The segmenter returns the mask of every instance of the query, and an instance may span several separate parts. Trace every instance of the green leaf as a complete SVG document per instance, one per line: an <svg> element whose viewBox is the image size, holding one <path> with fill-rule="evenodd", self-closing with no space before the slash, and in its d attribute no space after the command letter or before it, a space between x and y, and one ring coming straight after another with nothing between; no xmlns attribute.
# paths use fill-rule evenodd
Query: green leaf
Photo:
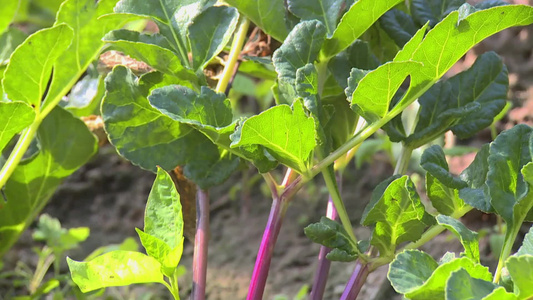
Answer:
<svg viewBox="0 0 533 300"><path fill-rule="evenodd" d="M2 10L0 12L0 34L4 33L14 18L16 14L17 10L19 6L19 0L15 1L11 0L12 1L7 1L3 2L2 6Z"/></svg>
<svg viewBox="0 0 533 300"><path fill-rule="evenodd" d="M345 49L357 39L382 15L397 4L401 2L401 0L378 1L372 0L359 0L353 4L347 12L343 16L332 37L325 42L321 51L321 56L328 58L333 56L339 53Z"/></svg>
<svg viewBox="0 0 533 300"><path fill-rule="evenodd" d="M407 144L417 147L438 136L450 129L460 138L467 138L493 123L493 120L505 106L508 88L508 76L506 68L497 54L490 52L479 56L473 66L469 69L456 75L445 81L438 82L425 93L419 100L421 106L418 121L413 134L406 139Z"/></svg>
<svg viewBox="0 0 533 300"><path fill-rule="evenodd" d="M481 299L488 295L492 293L494 289L498 287L497 285L491 282L482 279L472 278L466 270L462 268L452 273L446 284L446 300Z"/></svg>
<svg viewBox="0 0 533 300"><path fill-rule="evenodd" d="M487 176L489 168L488 160L489 154L489 144L484 144L477 154L473 162L460 174L460 178L468 184L468 187L461 189L459 193L460 198L473 207L485 212L492 212L494 211L492 207L490 197L488 185L486 183Z"/></svg>
<svg viewBox="0 0 533 300"><path fill-rule="evenodd" d="M117 1L115 0L101 0L96 3L91 0L67 0L61 6L56 18L55 25L64 23L71 27L74 31L74 36L73 41L69 48L61 55L54 65L54 75L50 84L49 90L43 104L43 109L49 106L55 106L70 89L79 79L86 70L89 65L98 57L105 43L100 41L106 32L120 27L132 18L132 16L111 14Z"/></svg>
<svg viewBox="0 0 533 300"><path fill-rule="evenodd" d="M158 34L149 35L123 29L112 31L104 36L102 40L113 45L116 48L133 58L144 62L156 70L169 75L174 76L179 80L180 84L191 88L198 89L198 79L194 72L184 67L179 59L174 52L166 47L170 47L166 38Z"/></svg>
<svg viewBox="0 0 533 300"><path fill-rule="evenodd" d="M79 243L84 241L89 237L90 231L87 227L72 228L68 230L61 227L59 220L46 214L40 216L37 229L33 234L33 239L43 241L56 252L62 252L77 247Z"/></svg>
<svg viewBox="0 0 533 300"><path fill-rule="evenodd" d="M128 69L122 66L116 66L106 79L106 95L102 103L102 114L104 122L104 127L112 144L116 147L118 152L134 164L146 169L155 171L157 165L167 170L172 170L178 165L184 165L190 157L196 155L195 150L196 146L204 143L205 138L188 125L179 123L164 115L150 105L147 98L150 90L170 79L155 73L147 74L139 79Z"/></svg>
<svg viewBox="0 0 533 300"><path fill-rule="evenodd" d="M9 64L5 72L3 82L4 90L10 100L15 101L23 101L34 107L40 107L41 100L45 93L52 69L54 63L69 46L72 40L73 34L72 30L66 25L59 25L51 28L41 30L33 34L20 45L11 56Z"/></svg>
<svg viewBox="0 0 533 300"><path fill-rule="evenodd" d="M372 123L383 117L389 110L389 105L391 100L398 89L410 73L422 67L419 63L412 61L403 61L401 62L389 62L382 65L376 69L370 72L359 82L352 95L351 99L352 109L364 117L367 122ZM349 84L348 89L352 89Z"/></svg>
<svg viewBox="0 0 533 300"><path fill-rule="evenodd" d="M533 281L533 255L522 255L520 256L511 256L506 262L506 266L513 281L514 285L515 293L518 292L518 299L530 299L533 295L533 285L531 284Z"/></svg>
<svg viewBox="0 0 533 300"><path fill-rule="evenodd" d="M232 142L231 147L245 146L250 145L261 145L268 149L268 152L282 163L301 173L306 171L312 157L312 152L317 144L315 136L315 122L312 117L307 117L303 109L303 104L299 101L295 101L292 109L287 105L278 105L267 110L258 115L249 118L238 128L236 133L232 135Z"/></svg>
<svg viewBox="0 0 533 300"><path fill-rule="evenodd" d="M441 147L437 145L433 145L425 150L422 155L420 164L425 170L441 182L447 186L457 189L463 188L467 186L466 182L458 178L453 177L449 172L448 166L445 155Z"/></svg>
<svg viewBox="0 0 533 300"><path fill-rule="evenodd" d="M518 299L516 295L512 293L507 292L505 288L503 287L498 287L490 294L483 298L481 299L484 300L516 300Z"/></svg>
<svg viewBox="0 0 533 300"><path fill-rule="evenodd" d="M77 262L67 257L67 261L73 280L83 293L106 287L117 286L124 286L139 283L149 283L153 282L164 283L163 275L160 270L160 263L153 258L141 253L128 251L117 250L99 256L88 262Z"/></svg>
<svg viewBox="0 0 533 300"><path fill-rule="evenodd" d="M397 255L390 265L387 276L393 287L398 293L404 294L416 290L425 283L439 265L429 254L418 250L405 250Z"/></svg>
<svg viewBox="0 0 533 300"><path fill-rule="evenodd" d="M337 222L326 217L322 217L320 222L308 225L304 230L305 235L312 241L332 249L331 255L327 258L333 261L343 261L347 262L356 260L358 256L358 251L353 244L348 234L345 230L342 225Z"/></svg>
<svg viewBox="0 0 533 300"><path fill-rule="evenodd" d="M444 299L445 295L446 285L447 280L449 279L453 272L463 269L473 278L479 279L487 281L492 281L492 276L488 269L488 268L476 263L467 257L462 257L442 264L437 267L433 273L424 283L424 284L413 290L405 294L407 298L415 300L430 299Z"/></svg>
<svg viewBox="0 0 533 300"><path fill-rule="evenodd" d="M342 94L334 97L323 98L323 103L324 107L332 107L334 111L328 122L324 126L324 131L332 138L332 148L336 149L346 142L350 138L352 137L355 131L358 119L359 119L357 115L354 111L350 109L349 104L344 96Z"/></svg>
<svg viewBox="0 0 533 300"><path fill-rule="evenodd" d="M296 16L303 20L318 20L325 25L328 37L331 37L336 27L341 7L344 3L344 0L288 0L288 9Z"/></svg>
<svg viewBox="0 0 533 300"><path fill-rule="evenodd" d="M523 240L522 245L519 249L516 254L516 256L526 255L533 255L533 226L529 228L529 232L525 235Z"/></svg>
<svg viewBox="0 0 533 300"><path fill-rule="evenodd" d="M0 255L6 251L17 239L22 232L33 220L42 209L62 181L84 164L96 153L97 145L96 139L87 128L83 122L61 108L56 108L45 118L39 128L36 136L39 146L39 152L30 158L21 162L15 170L5 186L5 193L8 200L0 212Z"/></svg>
<svg viewBox="0 0 533 300"><path fill-rule="evenodd" d="M477 233L468 229L464 224L457 220L451 217L443 215L438 215L436 218L438 224L453 232L459 239L465 250L465 255L470 258L474 261L479 263L480 256L479 252L479 248L478 235Z"/></svg>
<svg viewBox="0 0 533 300"><path fill-rule="evenodd" d="M188 36L192 53L193 67L198 70L203 70L212 58L222 51L230 39L237 25L239 17L238 11L234 8L225 6L217 6L208 8L195 17L193 21L188 28L189 31Z"/></svg>
<svg viewBox="0 0 533 300"><path fill-rule="evenodd" d="M380 24L383 29L394 41L398 46L403 47L414 35L418 29L410 15L400 10L396 9L391 9L384 14L380 19Z"/></svg>
<svg viewBox="0 0 533 300"><path fill-rule="evenodd" d="M144 232L137 228L136 229L140 240L148 255L156 259L161 265L161 271L164 275L168 277L172 277L178 265L182 255L183 251L183 236L179 243L176 247L172 248L164 241L154 236Z"/></svg>
<svg viewBox="0 0 533 300"><path fill-rule="evenodd" d="M343 51L330 59L328 63L328 69L333 75L338 84L344 89L348 87L347 77L350 77L350 73L353 68L364 70L371 70L376 68L379 66L379 62L369 47L368 43L357 39L353 44Z"/></svg>
<svg viewBox="0 0 533 300"><path fill-rule="evenodd" d="M321 120L322 114L322 109L321 102L319 97L318 84L318 73L313 63L309 63L303 67L299 68L296 73L296 82L295 80L296 94L297 96L303 99L304 106L319 120Z"/></svg>
<svg viewBox="0 0 533 300"><path fill-rule="evenodd" d="M162 240L172 248L176 247L181 241L183 237L183 221L181 204L179 195L172 179L162 168L157 168L157 176L149 195L146 207L144 222L144 232Z"/></svg>
<svg viewBox="0 0 533 300"><path fill-rule="evenodd" d="M23 102L0 102L0 153L4 148L14 136L32 123L35 117L35 112L30 106Z"/></svg>
<svg viewBox="0 0 533 300"><path fill-rule="evenodd" d="M122 243L118 244L112 244L104 246L99 247L89 254L85 259L85 261L89 261L102 254L117 250L132 251L138 251L139 246L138 243L135 238L131 237L127 237Z"/></svg>
<svg viewBox="0 0 533 300"><path fill-rule="evenodd" d="M283 98L287 99L291 104L295 97L295 88L296 74L297 70L303 67L309 63L313 63L316 59L319 51L325 39L326 30L323 24L318 21L315 20L311 21L303 21L296 25L290 33L283 44L273 53L273 64L278 74L279 88Z"/></svg>
<svg viewBox="0 0 533 300"><path fill-rule="evenodd" d="M60 105L75 115L75 116L82 117L93 115L100 115L100 105L105 93L105 85L104 76L100 75L96 77L88 74L82 80L78 81L71 91L66 102L60 102Z"/></svg>
<svg viewBox="0 0 533 300"><path fill-rule="evenodd" d="M523 220L533 205L533 193L525 181L521 172L522 167L532 160L529 144L532 128L524 124L520 124L507 131L501 132L491 145L488 159L489 163L489 169L487 177L487 183L491 199L491 204L507 223L509 228L520 226Z"/></svg>
<svg viewBox="0 0 533 300"><path fill-rule="evenodd" d="M288 30L284 21L281 20L281 16L285 16L285 8L283 0L258 0L254 1L242 0L227 0L226 2L232 6L237 8L241 14L245 15L248 18L265 32L281 42L288 36Z"/></svg>
<svg viewBox="0 0 533 300"><path fill-rule="evenodd" d="M6 64L8 61L11 55L18 45L20 45L27 38L27 34L20 30L14 27L10 27L4 33L0 35L0 45L3 45L0 49L0 65Z"/></svg>
<svg viewBox="0 0 533 300"><path fill-rule="evenodd" d="M456 189L448 187L435 177L430 174L431 173L426 173L426 187L427 195L431 202L434 208L436 208L439 213L449 216L458 211L466 205L459 195L459 191Z"/></svg>
<svg viewBox="0 0 533 300"><path fill-rule="evenodd" d="M407 175L392 181L386 188L380 197L381 191L385 185L379 185L373 196L373 200L363 214L362 224L367 226L376 224L372 235L371 244L378 248L382 256L393 255L397 245L406 241L416 241L422 234L425 228L434 223L433 218L426 212L414 185ZM378 201L373 203L378 196Z"/></svg>
<svg viewBox="0 0 533 300"><path fill-rule="evenodd" d="M452 11L457 10L461 5L465 3L465 0L436 0L432 1L416 0L411 1L411 12L414 18L420 25L424 24L429 21L432 28Z"/></svg>
<svg viewBox="0 0 533 300"><path fill-rule="evenodd" d="M412 60L423 63L423 66L419 67L411 75L411 83L410 88L402 101L413 100L428 88L448 70L471 48L476 44L487 37L506 28L513 26L527 25L533 23L533 7L521 5L508 5L475 12L469 15L458 24L459 13L455 11L451 13L442 21L435 26L426 36L416 49L412 56ZM440 45L438 48L434 45Z"/></svg>

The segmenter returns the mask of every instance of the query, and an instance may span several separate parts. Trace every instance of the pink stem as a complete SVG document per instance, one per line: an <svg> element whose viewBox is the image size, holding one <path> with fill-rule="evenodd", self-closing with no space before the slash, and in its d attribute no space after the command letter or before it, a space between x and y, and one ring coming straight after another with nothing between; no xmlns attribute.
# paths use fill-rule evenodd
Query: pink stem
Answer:
<svg viewBox="0 0 533 300"><path fill-rule="evenodd" d="M266 226L258 253L249 288L247 300L258 300L262 299L268 275L274 247L277 240L285 213L289 202L285 199L274 196L269 218Z"/></svg>
<svg viewBox="0 0 533 300"><path fill-rule="evenodd" d="M329 248L321 245L318 257L318 264L313 282L310 300L319 300L323 299L323 297L328 277L331 263L325 256L332 250ZM328 200L327 211L326 216L334 221L337 217L337 212L335 208L332 200L330 195Z"/></svg>
<svg viewBox="0 0 533 300"><path fill-rule="evenodd" d="M208 191L199 189L197 193L197 228L195 238L195 243L193 259L193 283L191 296L191 300L205 300L206 280L207 265L208 243L209 221L209 198Z"/></svg>
<svg viewBox="0 0 533 300"><path fill-rule="evenodd" d="M357 260L355 268L349 281L340 299L341 300L355 300L357 297L361 289L365 282L369 272L368 264L363 263L359 260Z"/></svg>

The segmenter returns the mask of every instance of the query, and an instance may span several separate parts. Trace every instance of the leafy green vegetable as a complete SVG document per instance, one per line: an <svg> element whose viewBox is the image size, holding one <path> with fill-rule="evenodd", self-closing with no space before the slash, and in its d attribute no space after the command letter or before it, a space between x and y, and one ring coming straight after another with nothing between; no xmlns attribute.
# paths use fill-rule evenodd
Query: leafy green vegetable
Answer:
<svg viewBox="0 0 533 300"><path fill-rule="evenodd" d="M426 211L417 193L414 185L407 175L391 181L381 194L382 187L376 190L372 196L373 200L369 204L363 215L362 224L367 226L376 224L372 235L371 244L377 247L380 251L380 255L387 256L393 255L397 244L407 241L416 241L422 234L424 229L428 226L433 224L434 220ZM376 203L374 199L379 199Z"/></svg>
<svg viewBox="0 0 533 300"><path fill-rule="evenodd" d="M6 203L0 211L0 254L4 253L16 240L21 233L33 220L36 215L44 206L62 181L85 163L96 153L96 139L87 128L83 122L61 108L56 108L44 119L37 133L37 140L39 144L39 152L34 156L21 162L7 182L5 189L6 198L14 200Z"/></svg>
<svg viewBox="0 0 533 300"><path fill-rule="evenodd" d="M23 101L35 108L39 109L42 97L44 96L54 63L69 46L73 37L72 29L68 26L63 24L48 29L44 29L35 33L26 40L15 50L10 59L10 63L7 68L4 75L3 84L4 90L10 100L15 101Z"/></svg>
<svg viewBox="0 0 533 300"><path fill-rule="evenodd" d="M444 153L441 147L434 145L424 151L421 160L421 166L429 173L447 186L452 187L458 189L466 187L466 183L460 179L454 177L449 173L448 166Z"/></svg>
<svg viewBox="0 0 533 300"><path fill-rule="evenodd" d="M460 240L465 250L465 255L470 258L474 261L479 263L480 256L479 251L478 234L475 232L470 230L459 221L451 217L443 215L438 215L436 218L438 224L441 225L454 233Z"/></svg>
<svg viewBox="0 0 533 300"><path fill-rule="evenodd" d="M320 222L309 225L303 230L306 236L314 242L334 249L328 254L327 258L333 261L353 261L357 259L358 255L358 249L354 247L348 234L340 224L326 217L322 217Z"/></svg>
<svg viewBox="0 0 533 300"><path fill-rule="evenodd" d="M227 0L226 2L235 7L244 15L252 21L266 33L270 35L279 41L283 41L287 36L289 31L284 23L280 18L285 15L284 0L258 0L254 1L242 0Z"/></svg>
<svg viewBox="0 0 533 300"><path fill-rule="evenodd" d="M429 254L418 250L405 250L397 255L390 265L389 271L387 276L393 287L399 293L405 294L418 289L421 286L428 280L439 265Z"/></svg>
<svg viewBox="0 0 533 300"><path fill-rule="evenodd" d="M411 10L413 17L420 25L424 24L429 21L431 27L433 27L445 17L452 11L457 10L461 5L465 3L465 0L437 0L433 1L413 0L411 3Z"/></svg>
<svg viewBox="0 0 533 300"><path fill-rule="evenodd" d="M16 101L18 102L0 102L0 151L4 149L4 148L13 137L22 130L30 125L33 121L35 117L35 113L33 109L26 103Z"/></svg>
<svg viewBox="0 0 533 300"><path fill-rule="evenodd" d="M379 66L379 62L369 47L368 43L360 40L357 40L346 49L330 59L328 63L328 69L333 75L337 83L343 88L349 87L348 86L347 78L350 77L350 73L353 68L364 70L371 70L376 68Z"/></svg>
<svg viewBox="0 0 533 300"><path fill-rule="evenodd" d="M80 289L84 293L105 287L116 286L124 286L137 283L164 282L163 275L160 270L160 263L153 258L142 253L129 251L117 250L99 256L88 262L77 262L67 257L67 261L73 280Z"/></svg>
<svg viewBox="0 0 533 300"><path fill-rule="evenodd" d="M345 13L334 32L332 37L325 42L321 50L321 57L328 58L337 54L344 50L363 34L373 23L377 21L380 16L400 2L400 0L381 1L367 0L359 0L352 5L349 10Z"/></svg>
<svg viewBox="0 0 533 300"><path fill-rule="evenodd" d="M380 24L383 29L394 41L398 46L403 47L414 35L418 29L413 20L408 14L400 10L396 9L391 9L384 14L380 19Z"/></svg>
<svg viewBox="0 0 533 300"><path fill-rule="evenodd" d="M533 280L533 272L531 271L533 268L533 255L526 254L526 255L515 256L511 256L506 262L506 266L513 281L515 289L515 293L517 293L519 299L530 299L533 295L533 287L531 283Z"/></svg>
<svg viewBox="0 0 533 300"><path fill-rule="evenodd" d="M522 243L522 245L519 249L516 254L517 256L526 255L533 255L533 226L532 226L527 234L526 234Z"/></svg>
<svg viewBox="0 0 533 300"><path fill-rule="evenodd" d="M311 161L311 155L313 150L317 144L315 130L315 123L312 117L307 117L304 111L302 102L298 100L294 102L292 111L288 105L279 105L269 109L258 115L247 119L238 127L236 132L232 136L232 142L231 147L245 146L250 145L261 145L268 149L269 153L282 163L303 174L308 168Z"/></svg>
<svg viewBox="0 0 533 300"><path fill-rule="evenodd" d="M4 33L15 16L18 8L19 6L19 1L7 1L2 4L2 9L0 12L0 34Z"/></svg>
<svg viewBox="0 0 533 300"><path fill-rule="evenodd" d="M188 26L188 37L190 41L190 47L192 54L193 67L198 70L203 70L213 57L217 55L223 49L230 39L232 34L236 27L239 15L235 8L221 6L216 7L209 7L194 18L193 22Z"/></svg>
<svg viewBox="0 0 533 300"><path fill-rule="evenodd" d="M488 185L486 183L489 166L488 162L489 152L489 145L485 144L478 152L473 162L461 173L460 178L468 184L468 187L461 189L459 193L460 198L470 205L484 212L492 212L493 210L491 203Z"/></svg>
<svg viewBox="0 0 533 300"><path fill-rule="evenodd" d="M341 7L345 0L288 0L288 9L296 16L303 20L317 20L321 22L325 25L328 37L331 37L336 27L339 14Z"/></svg>
<svg viewBox="0 0 533 300"><path fill-rule="evenodd" d="M462 268L454 272L453 272L447 281L446 286L446 300L478 299L482 299L486 296L492 293L494 289L498 287L497 285L489 281L484 280L470 277L470 274L464 269Z"/></svg>

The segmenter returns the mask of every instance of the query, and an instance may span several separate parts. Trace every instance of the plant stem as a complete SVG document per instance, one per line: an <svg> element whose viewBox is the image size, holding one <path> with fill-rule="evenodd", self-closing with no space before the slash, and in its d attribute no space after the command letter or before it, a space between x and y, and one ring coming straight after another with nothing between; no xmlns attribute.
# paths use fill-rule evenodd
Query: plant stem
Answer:
<svg viewBox="0 0 533 300"><path fill-rule="evenodd" d="M501 278L501 272L506 260L510 254L512 250L513 245L517 235L518 235L521 226L507 226L507 232L505 238L504 243L499 259L496 271L494 277L493 282L498 283ZM522 224L523 219L521 219L519 224ZM531 208L528 209L524 211L529 211Z"/></svg>
<svg viewBox="0 0 533 300"><path fill-rule="evenodd" d="M356 263L355 269L340 299L341 300L355 300L357 297L361 289L364 284L369 273L370 273L369 268L367 263L362 261L359 258Z"/></svg>
<svg viewBox="0 0 533 300"><path fill-rule="evenodd" d="M0 188L3 188L10 177L21 160L36 134L39 127L42 121L42 118L36 117L35 121L28 128L23 131L21 136L17 142L13 150L0 171Z"/></svg>
<svg viewBox="0 0 533 300"><path fill-rule="evenodd" d="M236 64L242 50L250 22L247 18L243 17L239 22L238 28L236 33L234 36L231 48L228 59L225 66L221 77L217 84L216 89L216 93L225 93L227 87L230 80L233 75Z"/></svg>
<svg viewBox="0 0 533 300"><path fill-rule="evenodd" d="M401 175L406 173L408 168L411 157L413 150L413 148L402 143L402 147L401 152L395 167L394 174L396 175L400 174Z"/></svg>
<svg viewBox="0 0 533 300"><path fill-rule="evenodd" d="M207 264L208 242L209 216L209 197L207 191L199 189L197 193L197 225L194 250L193 263L193 283L191 297L192 300L204 300L205 298Z"/></svg>
<svg viewBox="0 0 533 300"><path fill-rule="evenodd" d="M273 197L273 200L268 221L264 232L254 268L246 300L258 300L262 299L268 275L274 247L281 228L282 222L289 202L288 199L277 197Z"/></svg>
<svg viewBox="0 0 533 300"><path fill-rule="evenodd" d="M332 250L329 248L321 245L318 257L318 264L313 282L310 300L322 300L328 277L330 267L331 263L325 256ZM337 212L333 203L331 196L329 196L327 207L326 217L330 218L331 220L335 220L337 217ZM337 183L339 186L340 190L342 181L339 174L337 178Z"/></svg>
<svg viewBox="0 0 533 300"><path fill-rule="evenodd" d="M420 239L415 242L411 242L401 249L401 251L408 249L416 249L420 247L431 240L445 230L444 226L438 225L434 225L429 229L422 235ZM458 219L460 218L473 209L471 206L466 205L466 206L452 214L451 217Z"/></svg>

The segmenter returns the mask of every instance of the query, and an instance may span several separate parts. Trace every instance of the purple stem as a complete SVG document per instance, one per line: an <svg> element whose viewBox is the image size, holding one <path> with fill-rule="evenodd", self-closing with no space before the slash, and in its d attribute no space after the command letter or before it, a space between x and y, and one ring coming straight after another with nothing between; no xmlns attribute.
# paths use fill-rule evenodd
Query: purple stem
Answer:
<svg viewBox="0 0 533 300"><path fill-rule="evenodd" d="M247 297L246 300L258 300L262 299L269 271L273 250L279 234L282 223L289 201L286 199L274 196L269 218L262 238L251 280Z"/></svg>
<svg viewBox="0 0 533 300"><path fill-rule="evenodd" d="M355 300L357 297L361 289L364 284L369 273L369 268L368 264L364 263L364 264L359 260L357 260L355 268L349 281L347 284L345 289L340 299L341 300Z"/></svg>
<svg viewBox="0 0 533 300"><path fill-rule="evenodd" d="M206 281L207 263L208 243L209 221L209 198L208 191L199 189L197 193L197 226L195 238L195 243L193 261L193 283L192 287L191 300L205 300Z"/></svg>
<svg viewBox="0 0 533 300"><path fill-rule="evenodd" d="M318 257L318 264L313 282L311 294L309 300L319 300L323 299L323 297L329 273L331 262L325 256L332 250L329 248L321 245ZM334 221L337 217L337 212L330 195L328 202L326 216ZM337 180L340 190L341 186L341 181L338 175Z"/></svg>

